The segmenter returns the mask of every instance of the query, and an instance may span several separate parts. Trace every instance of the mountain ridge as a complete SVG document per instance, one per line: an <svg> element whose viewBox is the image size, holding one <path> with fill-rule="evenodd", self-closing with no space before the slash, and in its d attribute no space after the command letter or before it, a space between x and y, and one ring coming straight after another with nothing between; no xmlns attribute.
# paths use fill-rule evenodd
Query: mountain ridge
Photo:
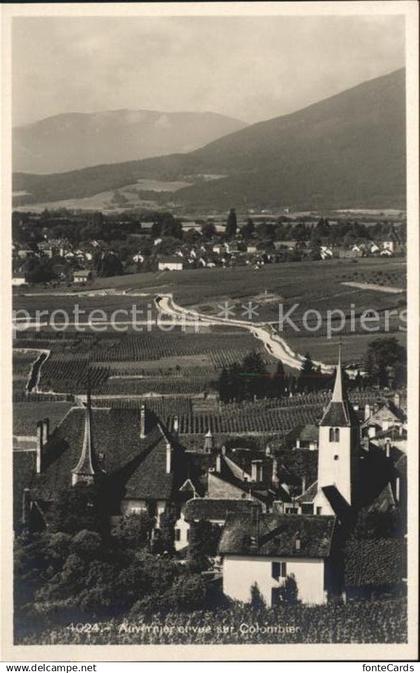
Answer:
<svg viewBox="0 0 420 673"><path fill-rule="evenodd" d="M168 180L183 180L196 183L172 193L171 200L184 204L217 207L274 205L292 207L352 207L361 206L384 207L394 204L400 208L405 202L405 69L400 69L386 75L370 80L295 112L251 125L227 135L189 153L179 153L120 164L112 166L96 166L66 174L45 176L41 181L32 175L15 175L15 188L26 190L39 200L87 196L105 189L115 189L143 178L154 178ZM202 174L223 175L219 180L200 180Z"/></svg>
<svg viewBox="0 0 420 673"><path fill-rule="evenodd" d="M190 151L222 136L245 127L245 122L215 112L169 112L141 109L118 109L91 113L87 112L60 113L31 123L17 126L13 128L13 157L14 171L40 174L49 174L79 170L97 163L118 163L182 151Z"/></svg>

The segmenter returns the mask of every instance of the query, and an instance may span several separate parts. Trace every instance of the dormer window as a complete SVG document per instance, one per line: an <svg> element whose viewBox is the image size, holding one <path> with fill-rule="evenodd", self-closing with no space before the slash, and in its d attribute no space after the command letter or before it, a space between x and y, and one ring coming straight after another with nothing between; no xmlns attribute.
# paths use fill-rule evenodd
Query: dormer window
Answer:
<svg viewBox="0 0 420 673"><path fill-rule="evenodd" d="M329 433L329 441L332 442L339 442L340 440L340 429L338 428L330 428Z"/></svg>

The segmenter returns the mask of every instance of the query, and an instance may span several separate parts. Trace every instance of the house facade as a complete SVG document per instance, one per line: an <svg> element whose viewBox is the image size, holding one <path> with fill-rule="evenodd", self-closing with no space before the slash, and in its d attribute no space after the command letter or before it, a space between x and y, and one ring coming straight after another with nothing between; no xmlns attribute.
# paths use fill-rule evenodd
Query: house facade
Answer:
<svg viewBox="0 0 420 673"><path fill-rule="evenodd" d="M297 585L298 599L307 604L321 604L326 602L330 593L334 590L333 568L331 563L333 538L335 527L335 518L326 516L313 516L265 514L259 515L257 511L249 518L237 516L228 517L218 549L223 559L223 592L232 599L246 602L250 600L251 588L255 583L268 606L273 607L281 600L281 590L285 583L287 577L293 577Z"/></svg>
<svg viewBox="0 0 420 673"><path fill-rule="evenodd" d="M184 267L184 263L181 257L169 257L167 258L163 258L158 261L158 269L161 271L167 270L172 271L182 271Z"/></svg>

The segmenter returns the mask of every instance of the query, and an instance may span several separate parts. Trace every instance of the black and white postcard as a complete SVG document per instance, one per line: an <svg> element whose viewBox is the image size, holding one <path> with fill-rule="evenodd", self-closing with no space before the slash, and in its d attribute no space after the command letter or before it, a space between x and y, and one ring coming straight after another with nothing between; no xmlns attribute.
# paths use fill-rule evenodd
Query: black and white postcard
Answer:
<svg viewBox="0 0 420 673"><path fill-rule="evenodd" d="M2 503L3 657L9 661L264 660L404 660L417 658L418 536L418 4L410 2L129 3L5 4L2 8L2 178Z"/></svg>

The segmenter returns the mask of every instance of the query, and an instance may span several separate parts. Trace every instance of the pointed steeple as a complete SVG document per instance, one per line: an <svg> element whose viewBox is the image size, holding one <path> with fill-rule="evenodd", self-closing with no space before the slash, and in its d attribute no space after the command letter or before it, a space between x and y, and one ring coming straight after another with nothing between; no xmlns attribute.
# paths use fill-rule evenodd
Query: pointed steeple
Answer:
<svg viewBox="0 0 420 673"><path fill-rule="evenodd" d="M341 352L341 342L339 345L338 362L336 370L336 374L333 392L332 398L332 402L337 402L341 403L344 401L345 397L343 389L342 369Z"/></svg>
<svg viewBox="0 0 420 673"><path fill-rule="evenodd" d="M82 449L79 460L76 466L72 471L72 486L81 481L88 483L92 483L96 475L101 471L98 465L93 443L92 428L91 399L91 393L90 372L88 369L87 396L87 400L85 409L84 430Z"/></svg>
<svg viewBox="0 0 420 673"><path fill-rule="evenodd" d="M341 344L340 342L339 349L338 361L332 397L327 407L320 423L321 426L335 426L340 427L352 426L358 424L358 419L348 398L347 392L343 378L341 355Z"/></svg>

